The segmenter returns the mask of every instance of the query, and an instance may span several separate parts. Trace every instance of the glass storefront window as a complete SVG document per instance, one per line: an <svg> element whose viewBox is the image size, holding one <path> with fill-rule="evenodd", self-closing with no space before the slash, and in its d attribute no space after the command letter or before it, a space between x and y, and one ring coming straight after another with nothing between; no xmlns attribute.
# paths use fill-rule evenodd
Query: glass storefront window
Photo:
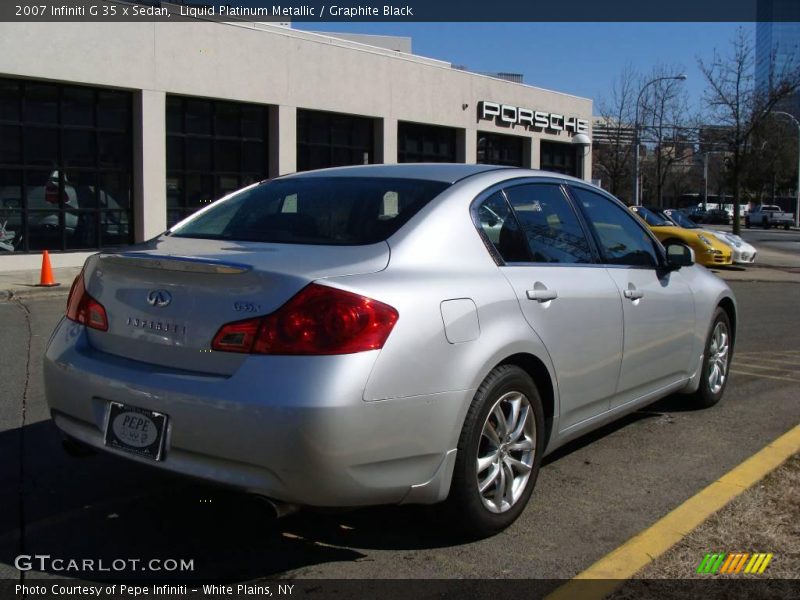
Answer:
<svg viewBox="0 0 800 600"><path fill-rule="evenodd" d="M132 189L132 98L130 93L96 88L0 78L0 253L48 250L89 249L133 242L132 227L117 228L115 237L106 239L102 236L103 210L118 212L117 221L132 223L131 201Z"/></svg>
<svg viewBox="0 0 800 600"><path fill-rule="evenodd" d="M338 166L369 164L374 163L374 120L366 117L298 109L297 114L297 170L301 171Z"/></svg>
<svg viewBox="0 0 800 600"><path fill-rule="evenodd" d="M483 132L479 131L477 134L477 164L491 164L509 166L524 167L524 145L529 142L527 138L516 136Z"/></svg>
<svg viewBox="0 0 800 600"><path fill-rule="evenodd" d="M167 223L170 227L190 214L228 193L253 182L265 179L268 175L268 111L268 106L173 96L167 96L166 104L167 196Z"/></svg>
<svg viewBox="0 0 800 600"><path fill-rule="evenodd" d="M578 152L582 149L568 143L541 141L540 146L540 168L544 170L579 177L581 177L580 170L580 165L578 159Z"/></svg>
<svg viewBox="0 0 800 600"><path fill-rule="evenodd" d="M398 163L421 162L457 162L456 151L456 138L457 130L453 128L405 122L399 122L398 127Z"/></svg>

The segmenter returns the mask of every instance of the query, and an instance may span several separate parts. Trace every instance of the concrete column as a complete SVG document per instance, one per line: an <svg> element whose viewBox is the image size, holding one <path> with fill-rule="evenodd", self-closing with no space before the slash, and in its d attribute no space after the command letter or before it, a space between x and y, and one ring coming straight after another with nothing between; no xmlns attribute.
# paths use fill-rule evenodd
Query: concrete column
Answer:
<svg viewBox="0 0 800 600"><path fill-rule="evenodd" d="M398 123L397 119L386 118L375 121L380 124L381 133L376 135L376 162L381 162L385 164L393 164L397 163L398 157ZM380 127L376 124L376 131Z"/></svg>
<svg viewBox="0 0 800 600"><path fill-rule="evenodd" d="M522 168L537 168L533 166L533 157L535 153L533 152L534 138L525 138L523 142L522 149Z"/></svg>
<svg viewBox="0 0 800 600"><path fill-rule="evenodd" d="M535 169L541 169L541 155L540 138L531 138L530 143L530 168Z"/></svg>
<svg viewBox="0 0 800 600"><path fill-rule="evenodd" d="M166 134L165 93L160 91L142 90L134 94L134 142L133 173L135 241L140 242L152 238L166 230L167 226L166 173Z"/></svg>
<svg viewBox="0 0 800 600"><path fill-rule="evenodd" d="M297 107L281 105L270 107L269 114L269 178L296 172L297 168Z"/></svg>
<svg viewBox="0 0 800 600"><path fill-rule="evenodd" d="M476 164L477 160L477 129L458 129L456 136L456 158L457 162L468 164Z"/></svg>

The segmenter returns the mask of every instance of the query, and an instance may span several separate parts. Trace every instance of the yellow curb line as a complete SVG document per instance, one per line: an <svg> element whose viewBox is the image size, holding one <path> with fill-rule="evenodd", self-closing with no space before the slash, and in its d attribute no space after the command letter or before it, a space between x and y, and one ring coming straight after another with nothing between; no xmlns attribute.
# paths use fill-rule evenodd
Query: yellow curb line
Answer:
<svg viewBox="0 0 800 600"><path fill-rule="evenodd" d="M673 546L689 533L736 497L756 483L800 450L800 424L777 439L683 503L648 528L633 537L547 596L544 600L570 600L576 598L583 600L601 599L614 592L635 574Z"/></svg>

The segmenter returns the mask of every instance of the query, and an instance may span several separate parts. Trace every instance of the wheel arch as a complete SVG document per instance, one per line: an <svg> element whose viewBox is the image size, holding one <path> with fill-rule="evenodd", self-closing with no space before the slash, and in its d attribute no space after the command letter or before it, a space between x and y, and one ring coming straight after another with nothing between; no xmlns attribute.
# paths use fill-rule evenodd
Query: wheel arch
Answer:
<svg viewBox="0 0 800 600"><path fill-rule="evenodd" d="M528 374L534 382L540 395L545 418L545 445L549 442L553 427L555 412L555 387L551 375L544 362L533 354L521 352L508 356L493 368L505 365L514 365L520 368Z"/></svg>
<svg viewBox="0 0 800 600"><path fill-rule="evenodd" d="M718 307L722 308L727 315L731 325L731 330L732 346L735 345L737 334L737 318L735 305L731 298L727 297L723 297L718 303Z"/></svg>

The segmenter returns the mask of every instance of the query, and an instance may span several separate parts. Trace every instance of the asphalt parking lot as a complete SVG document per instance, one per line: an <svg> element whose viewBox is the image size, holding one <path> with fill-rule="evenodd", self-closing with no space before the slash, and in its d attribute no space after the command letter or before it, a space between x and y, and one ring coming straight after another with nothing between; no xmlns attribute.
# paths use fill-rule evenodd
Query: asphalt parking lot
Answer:
<svg viewBox="0 0 800 600"><path fill-rule="evenodd" d="M276 522L259 500L169 475L99 453L78 459L65 455L49 417L43 394L40 357L52 328L63 313L65 294L42 294L0 302L0 507L0 579L19 579L14 560L21 554L45 554L62 558L193 559L194 571L173 576L195 579L238 582L269 578L570 578L800 422L797 392L800 381L800 283L740 281L731 283L739 299L740 325L731 383L721 404L707 411L692 410L679 395L671 397L565 447L546 459L532 501L522 516L508 531L481 542L463 543L442 529L437 511L426 507L390 507L344 512L302 512ZM113 573L78 573L80 579L101 580L110 576L148 579L154 575L132 569ZM66 575L47 568L25 573L25 580Z"/></svg>

